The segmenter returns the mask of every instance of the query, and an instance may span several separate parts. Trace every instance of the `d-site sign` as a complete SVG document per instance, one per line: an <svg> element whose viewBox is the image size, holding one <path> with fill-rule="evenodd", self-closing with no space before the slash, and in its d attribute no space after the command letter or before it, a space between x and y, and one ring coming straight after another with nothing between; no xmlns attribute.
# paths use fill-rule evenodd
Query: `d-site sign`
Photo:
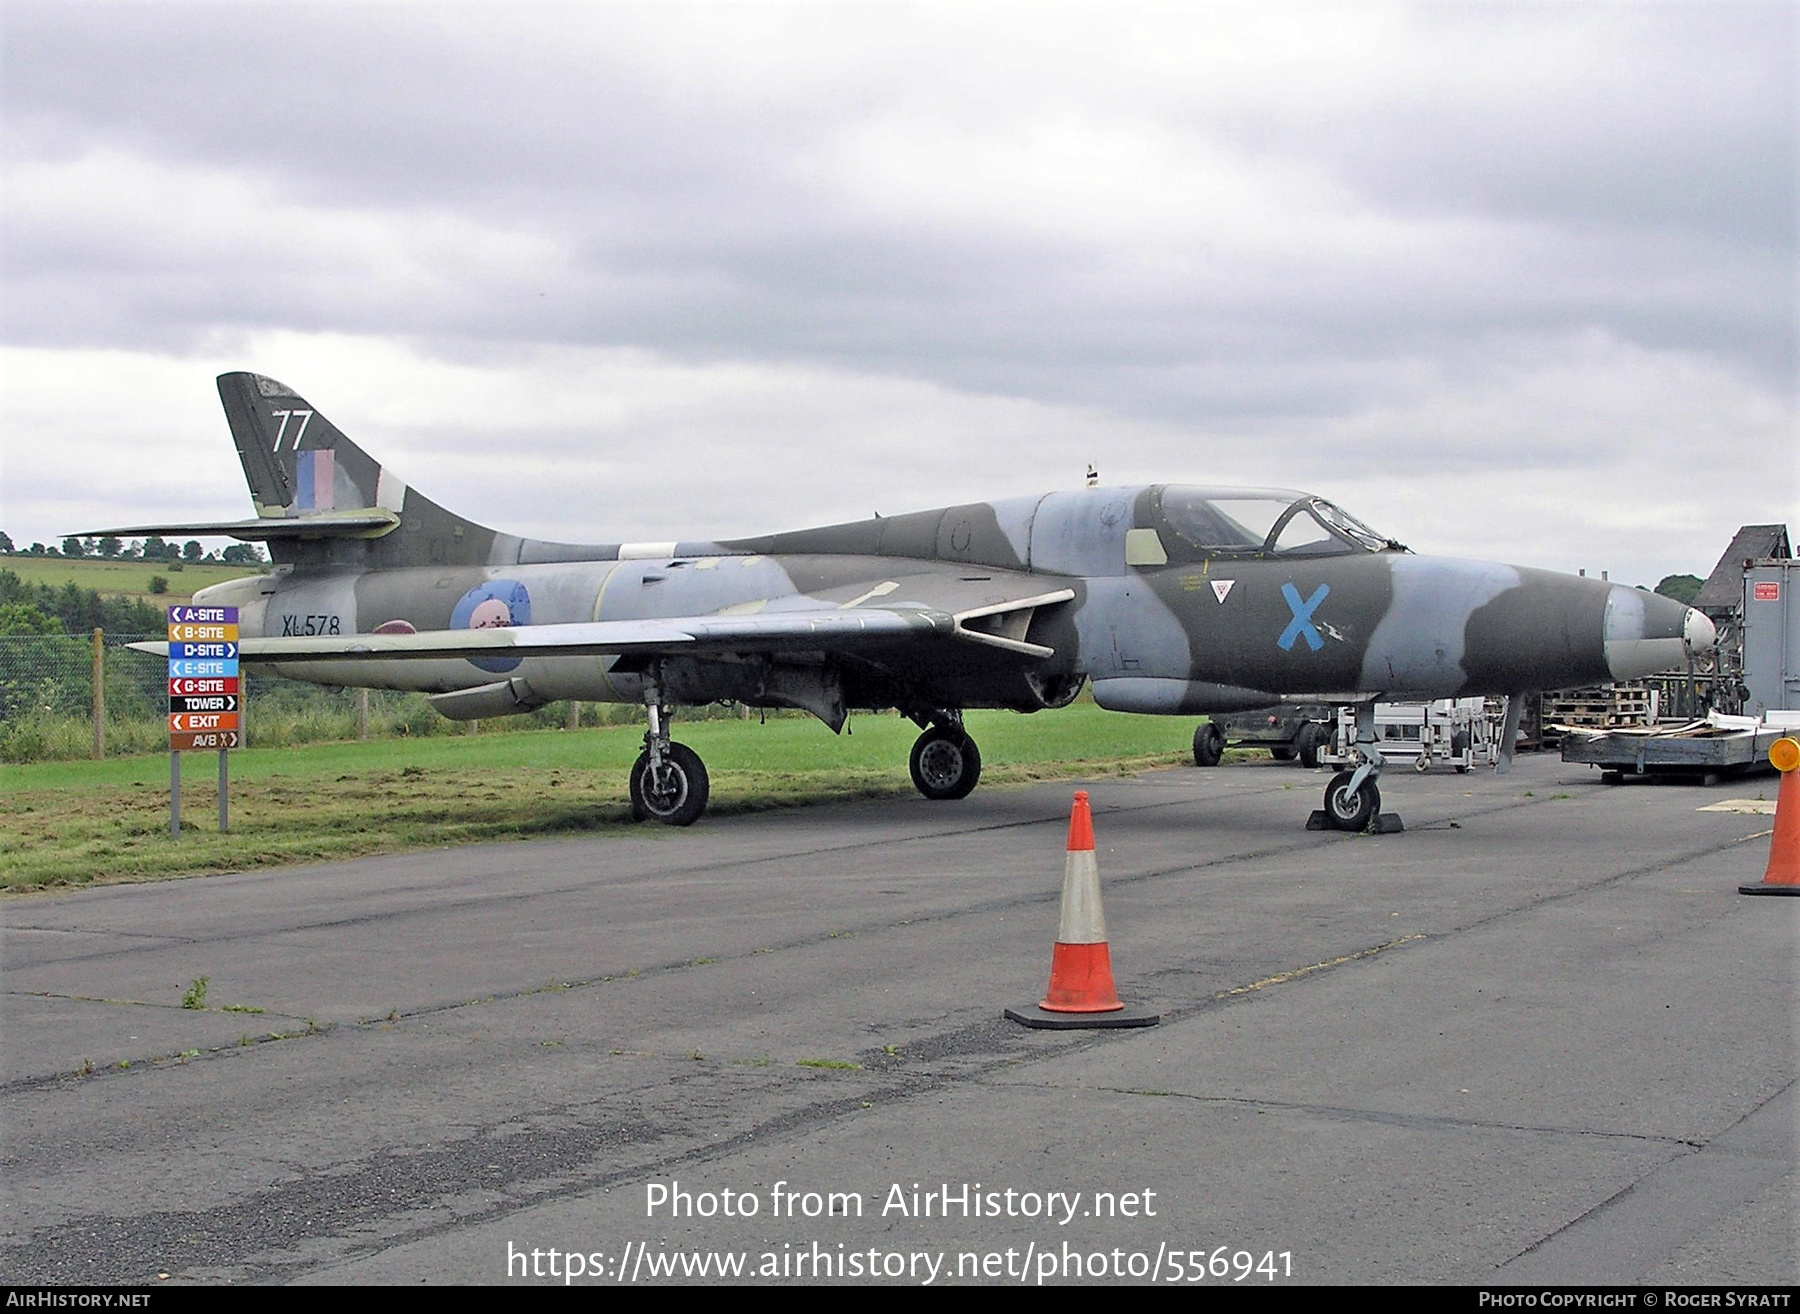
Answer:
<svg viewBox="0 0 1800 1314"><path fill-rule="evenodd" d="M171 752L232 749L240 746L238 608L189 605L168 607L168 714Z"/></svg>

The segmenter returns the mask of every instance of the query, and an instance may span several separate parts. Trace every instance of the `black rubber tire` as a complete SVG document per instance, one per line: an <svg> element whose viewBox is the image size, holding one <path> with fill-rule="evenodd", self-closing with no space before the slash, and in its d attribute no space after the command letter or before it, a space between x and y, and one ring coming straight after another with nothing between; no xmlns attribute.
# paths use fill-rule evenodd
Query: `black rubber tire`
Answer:
<svg viewBox="0 0 1800 1314"><path fill-rule="evenodd" d="M685 745L671 742L666 753L660 781L653 786L649 779L650 759L647 750L639 756L631 771L630 782L631 810L634 820L655 820L671 826L689 826L703 814L709 801L710 785L708 774L699 756Z"/></svg>
<svg viewBox="0 0 1800 1314"><path fill-rule="evenodd" d="M1470 752L1471 740L1468 731L1455 731L1452 736L1450 746L1450 752L1453 757L1460 757ZM1460 774L1467 774L1471 769L1470 765L1457 765L1455 769Z"/></svg>
<svg viewBox="0 0 1800 1314"><path fill-rule="evenodd" d="M1296 747L1292 744L1276 744L1270 746L1269 750L1273 759L1277 761L1291 761L1295 759L1297 752Z"/></svg>
<svg viewBox="0 0 1800 1314"><path fill-rule="evenodd" d="M1346 788L1355 772L1346 769L1336 774L1326 789L1324 797L1324 811L1331 828L1356 833L1367 829L1379 811L1380 803L1379 792L1373 781L1366 778L1354 795L1348 794Z"/></svg>
<svg viewBox="0 0 1800 1314"><path fill-rule="evenodd" d="M1319 758L1320 750L1328 738L1329 732L1317 723L1307 722L1300 730L1295 740L1296 754L1300 765L1308 770L1316 769L1320 765Z"/></svg>
<svg viewBox="0 0 1800 1314"><path fill-rule="evenodd" d="M1196 767L1215 767L1221 762L1225 746L1225 736L1218 726L1209 721L1201 724L1196 730L1193 742L1193 754Z"/></svg>
<svg viewBox="0 0 1800 1314"><path fill-rule="evenodd" d="M909 756L909 769L916 788L926 799L951 800L965 798L975 789L980 777L981 765L979 751L974 741L962 730L949 726L933 726L918 737Z"/></svg>

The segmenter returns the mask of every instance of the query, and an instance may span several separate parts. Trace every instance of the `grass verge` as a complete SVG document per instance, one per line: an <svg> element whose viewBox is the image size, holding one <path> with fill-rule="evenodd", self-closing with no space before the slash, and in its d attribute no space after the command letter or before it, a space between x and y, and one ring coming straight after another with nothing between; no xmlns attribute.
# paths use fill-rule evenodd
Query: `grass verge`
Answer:
<svg viewBox="0 0 1800 1314"><path fill-rule="evenodd" d="M216 756L183 756L182 837L169 836L168 755L0 767L0 890L15 891L166 878L407 851L470 842L637 829L628 819L625 776L641 748L641 730L623 725L571 733L548 730L237 751L230 756L231 833L217 834ZM676 722L676 736L701 754L712 778L712 815L912 792L905 761L917 727L895 715L854 717L848 734L834 737L812 719ZM1008 713L970 713L966 723L982 748L984 786L1133 771L1188 762L1193 720L1108 714L1086 702L1029 717Z"/></svg>

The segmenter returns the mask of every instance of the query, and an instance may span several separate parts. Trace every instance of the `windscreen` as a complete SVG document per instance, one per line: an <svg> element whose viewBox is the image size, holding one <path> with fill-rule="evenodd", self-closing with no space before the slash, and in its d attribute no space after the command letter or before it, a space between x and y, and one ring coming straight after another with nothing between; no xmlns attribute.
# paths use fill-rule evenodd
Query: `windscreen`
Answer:
<svg viewBox="0 0 1800 1314"><path fill-rule="evenodd" d="M1163 492L1160 510L1169 529L1186 544L1206 551L1251 552L1261 549L1279 519L1293 503L1291 498L1253 494L1219 495L1192 488L1170 487Z"/></svg>
<svg viewBox="0 0 1800 1314"><path fill-rule="evenodd" d="M1233 491L1171 486L1162 491L1159 508L1166 528L1184 545L1208 555L1336 556L1362 551L1380 551L1392 546L1387 540L1338 507L1322 499L1275 490Z"/></svg>

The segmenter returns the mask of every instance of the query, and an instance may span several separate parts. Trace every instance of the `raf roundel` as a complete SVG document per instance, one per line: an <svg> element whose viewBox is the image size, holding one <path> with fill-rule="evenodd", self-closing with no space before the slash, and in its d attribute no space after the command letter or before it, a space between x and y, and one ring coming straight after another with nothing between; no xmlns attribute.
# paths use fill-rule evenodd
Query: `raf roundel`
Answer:
<svg viewBox="0 0 1800 1314"><path fill-rule="evenodd" d="M523 584L513 580L496 579L465 592L452 611L451 629L481 629L518 627L530 624L530 595ZM504 673L517 669L521 659L512 657L470 658L478 668L494 673Z"/></svg>

